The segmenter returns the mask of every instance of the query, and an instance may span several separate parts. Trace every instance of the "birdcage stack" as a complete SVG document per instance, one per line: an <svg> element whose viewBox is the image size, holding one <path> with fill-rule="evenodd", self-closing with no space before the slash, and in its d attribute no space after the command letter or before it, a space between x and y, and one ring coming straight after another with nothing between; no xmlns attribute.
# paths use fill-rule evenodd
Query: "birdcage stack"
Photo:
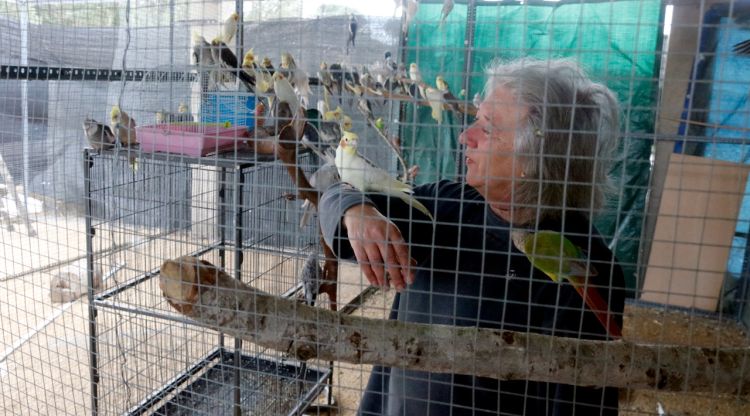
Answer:
<svg viewBox="0 0 750 416"><path fill-rule="evenodd" d="M296 188L285 169L272 154L262 152L245 142L252 132L254 95L239 91L229 82L219 90L206 87L216 67L189 66L173 64L166 70L122 72L122 83L113 83L124 111L139 119L139 145L130 144L115 131L118 140L89 147L83 153L89 283L90 326L91 408L104 414L140 413L175 414L204 412L266 414L293 414L318 394L329 378L331 370L302 364L296 360L200 326L179 315L163 298L158 282L159 268L164 260L193 255L220 267L235 278L266 292L282 296L296 296L299 286L298 273L308 253L319 248L318 228L313 222L300 226L301 202L295 198ZM210 136L205 125L225 130L246 128L243 135L229 134L228 145L191 154L180 145L165 152L149 150L141 127L171 132L185 127ZM301 152L294 163L309 174L316 161L314 154ZM104 272L108 276L101 288L93 279ZM180 101L178 109L164 104Z"/></svg>

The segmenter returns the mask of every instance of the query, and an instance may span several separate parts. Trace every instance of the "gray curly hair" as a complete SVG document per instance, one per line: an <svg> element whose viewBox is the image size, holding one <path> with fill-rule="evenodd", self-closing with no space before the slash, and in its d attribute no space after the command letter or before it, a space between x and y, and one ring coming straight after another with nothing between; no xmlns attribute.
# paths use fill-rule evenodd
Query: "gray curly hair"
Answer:
<svg viewBox="0 0 750 416"><path fill-rule="evenodd" d="M526 123L515 136L514 150L525 177L515 185L513 200L516 206L523 208L539 207L539 218L558 216L565 210L578 210L587 215L603 207L611 188L608 174L619 139L619 104L613 92L602 84L593 82L576 63L566 60L541 61L526 58L512 62L493 61L486 70L485 97L490 97L497 87L507 87L520 103L528 108Z"/></svg>

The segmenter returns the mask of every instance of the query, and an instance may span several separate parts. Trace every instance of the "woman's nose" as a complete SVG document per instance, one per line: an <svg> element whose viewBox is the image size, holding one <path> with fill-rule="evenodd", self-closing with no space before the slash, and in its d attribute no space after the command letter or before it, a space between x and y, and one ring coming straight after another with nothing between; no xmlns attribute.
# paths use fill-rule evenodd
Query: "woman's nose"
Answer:
<svg viewBox="0 0 750 416"><path fill-rule="evenodd" d="M465 145L469 146L475 142L471 139L472 133L474 129L474 125L472 124L463 131L461 133L459 136L459 143Z"/></svg>

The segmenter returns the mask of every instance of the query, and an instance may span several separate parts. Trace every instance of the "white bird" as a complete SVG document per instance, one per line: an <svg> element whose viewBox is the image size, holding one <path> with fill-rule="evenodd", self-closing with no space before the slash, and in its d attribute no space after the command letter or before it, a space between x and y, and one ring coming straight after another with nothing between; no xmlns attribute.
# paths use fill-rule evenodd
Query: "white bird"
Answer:
<svg viewBox="0 0 750 416"><path fill-rule="evenodd" d="M431 116L438 124L442 124L443 116L443 97L444 93L436 88L429 87L425 89L425 96L431 108Z"/></svg>
<svg viewBox="0 0 750 416"><path fill-rule="evenodd" d="M335 163L342 181L347 182L363 192L378 192L388 195L397 197L426 215L432 220L433 218L429 210L410 194L414 192L409 185L399 181L391 176L388 172L378 167L357 152L358 136L352 132L345 131L336 151Z"/></svg>
<svg viewBox="0 0 750 416"><path fill-rule="evenodd" d="M422 86L423 81L422 76L417 64L415 62L411 62L409 69L409 78L417 85L421 97L425 97L425 92ZM412 90L414 89L409 89Z"/></svg>
<svg viewBox="0 0 750 416"><path fill-rule="evenodd" d="M281 56L281 63L280 65L282 69L287 71L289 82L295 89L303 106L307 107L309 97L311 93L308 74L296 64L295 60L289 52L284 52Z"/></svg>
<svg viewBox="0 0 750 416"><path fill-rule="evenodd" d="M276 71L273 76L273 80L274 92L279 102L279 103L286 102L289 106L293 116L297 114L300 107L300 103L291 84L280 71Z"/></svg>
<svg viewBox="0 0 750 416"><path fill-rule="evenodd" d="M224 43L229 44L236 34L238 29L239 15L234 11L225 21L222 28L222 33L221 38Z"/></svg>

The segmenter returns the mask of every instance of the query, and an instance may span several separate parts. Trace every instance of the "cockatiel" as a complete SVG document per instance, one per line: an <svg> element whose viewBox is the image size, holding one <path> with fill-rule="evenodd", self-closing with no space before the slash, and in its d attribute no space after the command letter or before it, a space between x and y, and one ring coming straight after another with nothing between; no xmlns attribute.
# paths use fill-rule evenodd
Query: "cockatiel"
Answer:
<svg viewBox="0 0 750 416"><path fill-rule="evenodd" d="M436 78L436 86L438 90L442 93L444 103L448 105L454 112L458 112L457 99L451 92L448 84L442 75L438 75Z"/></svg>
<svg viewBox="0 0 750 416"><path fill-rule="evenodd" d="M346 47L346 54L349 55L349 45L351 44L352 48L356 47L355 43L358 27L358 22L354 14L352 13L349 18L348 27L348 35Z"/></svg>
<svg viewBox="0 0 750 416"><path fill-rule="evenodd" d="M255 57L253 49L249 49L245 54L243 58L242 67L243 71L249 76L255 79L255 88L256 92L265 93L272 89L273 85L273 81L272 74L255 62Z"/></svg>
<svg viewBox="0 0 750 416"><path fill-rule="evenodd" d="M386 171L378 167L357 152L358 136L352 132L345 131L336 151L335 163L342 181L347 182L363 192L378 192L399 198L409 205L423 213L432 220L433 218L429 210L415 198L410 195L413 191L409 185L395 179Z"/></svg>
<svg viewBox="0 0 750 416"><path fill-rule="evenodd" d="M349 132L353 129L353 125L352 120L349 116L345 115L343 115L340 126L342 131L345 132Z"/></svg>
<svg viewBox="0 0 750 416"><path fill-rule="evenodd" d="M248 91L254 92L255 79L250 77L245 71L241 70L239 63L235 54L220 38L214 38L211 43L211 50L214 61L221 65L226 71L234 77L238 78Z"/></svg>
<svg viewBox="0 0 750 416"><path fill-rule="evenodd" d="M410 93L414 98L418 98L416 95L417 88L419 92L419 97L425 97L425 92L422 86L423 81L421 73L417 64L412 62L409 67L409 79L414 82L410 88Z"/></svg>
<svg viewBox="0 0 750 416"><path fill-rule="evenodd" d="M179 103L177 113L172 113L165 110L161 110L156 113L156 120L157 124L166 123L176 123L195 122L192 114L188 113L188 106L184 103Z"/></svg>
<svg viewBox="0 0 750 416"><path fill-rule="evenodd" d="M289 105L292 115L296 115L298 113L300 106L299 100L296 95L292 86L285 76L280 71L276 71L273 76L274 84L274 93L279 103L285 102Z"/></svg>
<svg viewBox="0 0 750 416"><path fill-rule="evenodd" d="M332 91L332 95L338 98L339 103L343 102L342 101L342 95L344 83L344 70L342 66L338 63L334 63L329 66L329 72L331 75L333 82Z"/></svg>
<svg viewBox="0 0 750 416"><path fill-rule="evenodd" d="M338 107L334 110L323 113L323 118L320 122L319 129L321 139L326 143L330 144L335 143L336 140L340 140L342 133L341 124L344 116L341 107Z"/></svg>
<svg viewBox="0 0 750 416"><path fill-rule="evenodd" d="M330 95L334 95L333 86L334 81L332 77L329 71L328 72L328 67L325 61L322 61L319 67L318 76L320 83L324 87L326 92Z"/></svg>
<svg viewBox="0 0 750 416"><path fill-rule="evenodd" d="M384 64L386 68L394 73L397 69L397 64L394 59L393 60L392 54L390 51L386 51L384 55Z"/></svg>
<svg viewBox="0 0 750 416"><path fill-rule="evenodd" d="M265 69L267 71L272 75L275 73L275 69L269 57L265 56L262 60L261 65L261 67Z"/></svg>
<svg viewBox="0 0 750 416"><path fill-rule="evenodd" d="M320 291L320 287L323 281L323 272L318 259L318 254L316 250L312 251L304 263L300 276L300 279L302 283L305 303L310 306L314 306L317 297Z"/></svg>
<svg viewBox="0 0 750 416"><path fill-rule="evenodd" d="M218 63L214 62L212 51L211 44L206 41L204 37L199 34L194 32L193 35L193 57L195 64L198 68L200 74L207 73L207 77L205 81L205 87L210 91L214 91L217 89L219 81L219 75L217 69Z"/></svg>
<svg viewBox="0 0 750 416"><path fill-rule="evenodd" d="M287 72L287 76L290 83L295 89L300 99L301 103L304 107L308 107L308 102L311 92L309 84L309 79L308 75L302 68L298 67L293 57L289 52L286 52L281 54L281 68Z"/></svg>
<svg viewBox="0 0 750 416"><path fill-rule="evenodd" d="M438 124L442 124L443 118L443 93L437 89L432 87L427 87L425 90L425 96L431 108L431 116Z"/></svg>
<svg viewBox="0 0 750 416"><path fill-rule="evenodd" d="M83 129L89 144L94 150L103 150L110 149L115 146L116 140L114 134L111 128L108 126L95 120L86 118L83 123Z"/></svg>
<svg viewBox="0 0 750 416"><path fill-rule="evenodd" d="M621 328L615 321L614 316L610 311L606 300L602 298L594 284L586 280L598 276L597 270L591 265L582 249L574 244L558 232L543 230L534 233L525 231L515 230L511 234L514 246L528 258L533 267L537 268L554 281L559 283L561 278L568 280L607 331L612 338L621 338Z"/></svg>
<svg viewBox="0 0 750 416"><path fill-rule="evenodd" d="M440 20L439 27L443 27L446 20L448 16L451 12L453 10L454 4L454 0L444 0L443 5L441 11L441 16Z"/></svg>
<svg viewBox="0 0 750 416"><path fill-rule="evenodd" d="M221 38L222 41L229 45L236 34L238 29L239 17L238 13L234 12L223 22Z"/></svg>
<svg viewBox="0 0 750 416"><path fill-rule="evenodd" d="M136 122L125 112L121 110L119 106L116 105L112 107L110 114L110 125L115 135L123 146L130 146L138 143L136 133Z"/></svg>

